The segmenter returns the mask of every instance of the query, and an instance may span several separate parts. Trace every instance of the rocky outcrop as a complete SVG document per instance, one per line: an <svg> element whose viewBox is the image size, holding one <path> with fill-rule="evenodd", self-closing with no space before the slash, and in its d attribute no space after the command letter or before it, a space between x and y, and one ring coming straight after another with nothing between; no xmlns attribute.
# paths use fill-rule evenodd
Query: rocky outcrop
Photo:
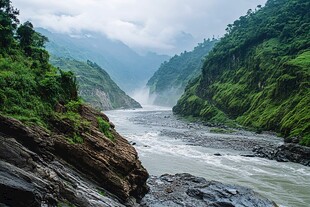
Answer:
<svg viewBox="0 0 310 207"><path fill-rule="evenodd" d="M310 166L310 147L307 147L296 144L291 143L288 143L272 148L264 147L257 147L252 150L255 154L255 156L266 158L279 161L280 162L287 162L289 161L298 163L302 164L306 166Z"/></svg>
<svg viewBox="0 0 310 207"><path fill-rule="evenodd" d="M239 186L222 184L222 183L214 181L207 181L203 178L193 176L189 174L182 174L170 175L166 174L159 177L152 177L147 181L150 186L150 191L143 199L140 206L143 207L149 207L166 206L173 207L194 206L223 207L276 207L277 205L273 202L263 197L251 190L247 188Z"/></svg>
<svg viewBox="0 0 310 207"><path fill-rule="evenodd" d="M129 205L135 202L135 199L141 199L148 190L146 183L148 177L148 173L143 167L138 159L137 153L133 147L112 128L110 130L114 137L113 141L106 137L98 128L97 118L100 117L109 123L108 118L103 114L85 106L81 106L78 111L82 118L88 122L88 126L81 129L80 133L84 141L79 144L68 141L68 133L64 133L70 131L72 126L65 121L54 121L52 126L53 130L49 131L37 126L27 126L19 121L0 115L0 205L5 204L9 206L55 206L70 202L77 206L123 206L123 204Z"/></svg>

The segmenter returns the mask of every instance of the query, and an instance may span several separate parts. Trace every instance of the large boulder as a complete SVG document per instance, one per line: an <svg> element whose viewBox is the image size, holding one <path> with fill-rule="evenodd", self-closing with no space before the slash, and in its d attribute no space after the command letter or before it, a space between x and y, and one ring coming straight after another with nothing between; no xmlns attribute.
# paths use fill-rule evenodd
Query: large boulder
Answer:
<svg viewBox="0 0 310 207"><path fill-rule="evenodd" d="M214 181L208 181L203 178L193 176L189 174L182 174L170 175L166 174L159 177L152 177L147 181L150 187L150 191L143 199L140 206L143 207L151 207L166 206L173 207L194 206L223 207L275 207L278 205L256 193L252 190L247 188L235 185L229 185Z"/></svg>

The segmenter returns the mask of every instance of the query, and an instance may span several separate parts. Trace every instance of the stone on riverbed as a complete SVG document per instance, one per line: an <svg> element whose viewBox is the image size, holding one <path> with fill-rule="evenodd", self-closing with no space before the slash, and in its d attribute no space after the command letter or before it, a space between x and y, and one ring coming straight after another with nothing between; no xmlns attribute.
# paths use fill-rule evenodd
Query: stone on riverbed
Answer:
<svg viewBox="0 0 310 207"><path fill-rule="evenodd" d="M274 207L278 206L274 202L267 199L250 189L241 186L224 184L214 181L208 181L203 178L193 176L189 174L182 174L170 175L166 174L159 177L152 176L148 181L148 185L150 186L150 191L142 200L140 206L143 207L157 207L162 206L177 207L190 206L229 207Z"/></svg>

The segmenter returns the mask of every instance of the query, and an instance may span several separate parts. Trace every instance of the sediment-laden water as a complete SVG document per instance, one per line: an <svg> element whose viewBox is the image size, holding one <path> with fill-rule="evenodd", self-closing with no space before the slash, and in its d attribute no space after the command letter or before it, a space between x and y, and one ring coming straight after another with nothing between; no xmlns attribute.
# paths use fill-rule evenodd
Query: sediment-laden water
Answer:
<svg viewBox="0 0 310 207"><path fill-rule="evenodd" d="M278 145L282 143L282 139L271 135L264 134L258 135L252 132L240 131L236 131L225 134L211 133L214 129L203 125L187 123L174 116L169 108L147 106L142 109L136 110L118 110L105 112L116 126L117 131L127 138L136 148L139 154L140 159L151 175L159 175L167 173L173 174L185 172L190 173L196 176L201 176L209 180L216 180L225 183L242 185L251 188L284 207L309 207L310 203L310 168L299 164L288 162L284 163L255 157L245 157L240 155L250 155L253 147L258 146Z"/></svg>

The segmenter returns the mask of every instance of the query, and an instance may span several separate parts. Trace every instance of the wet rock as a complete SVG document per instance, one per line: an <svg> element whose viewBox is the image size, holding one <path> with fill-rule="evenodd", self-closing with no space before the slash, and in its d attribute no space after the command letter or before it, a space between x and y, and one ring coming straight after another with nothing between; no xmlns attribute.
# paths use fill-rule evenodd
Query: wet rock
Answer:
<svg viewBox="0 0 310 207"><path fill-rule="evenodd" d="M280 162L287 162L289 161L298 163L302 164L306 166L310 166L310 147L307 147L296 144L290 143L286 143L288 144L284 144L277 147L257 147L253 149L254 154L259 157L266 158L279 161Z"/></svg>
<svg viewBox="0 0 310 207"><path fill-rule="evenodd" d="M223 156L219 153L216 153L213 155L218 156Z"/></svg>
<svg viewBox="0 0 310 207"><path fill-rule="evenodd" d="M103 134L98 128L97 117L102 117L104 120L109 121L105 115L90 108L83 106L79 110L81 116L90 122L90 126L86 129L80 129L79 133L83 139L83 143L79 144L70 143L67 138L70 134L72 127L69 122L56 120L53 124L54 129L50 132L38 126L27 126L17 120L0 115L0 203L10 206L41 206L42 204L50 206L57 206L57 202L68 201L77 206L123 206L124 203L133 203L132 201L136 199L141 199L148 190L146 183L148 177L148 173L143 167L138 159L137 151L128 142L114 130L110 129L115 138L113 142ZM103 189L106 196L99 195L98 189Z"/></svg>
<svg viewBox="0 0 310 207"><path fill-rule="evenodd" d="M261 196L250 189L240 186L223 184L215 181L208 181L203 178L193 176L189 174L182 174L170 175L166 174L159 177L152 176L148 181L148 185L150 186L150 191L142 200L140 206L143 207L148 207L167 206L171 207L196 206L225 207L276 207L277 205L273 202Z"/></svg>
<svg viewBox="0 0 310 207"><path fill-rule="evenodd" d="M246 157L255 157L255 155L253 154L242 154L239 156Z"/></svg>

